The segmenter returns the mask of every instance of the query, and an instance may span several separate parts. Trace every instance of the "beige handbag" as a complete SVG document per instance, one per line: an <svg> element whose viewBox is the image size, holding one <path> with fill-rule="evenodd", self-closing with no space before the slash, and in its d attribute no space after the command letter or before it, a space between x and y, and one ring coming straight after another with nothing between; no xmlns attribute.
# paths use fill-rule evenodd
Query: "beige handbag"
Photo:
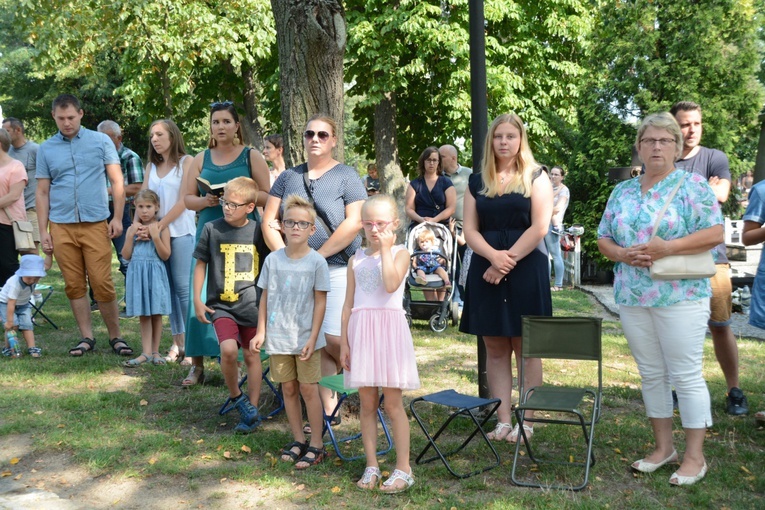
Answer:
<svg viewBox="0 0 765 510"><path fill-rule="evenodd" d="M672 255L653 261L650 270L651 279L662 280L697 279L713 277L716 273L716 268L711 250L691 255ZM656 236L660 223L667 209L688 174L684 174L679 181L666 201L655 222L651 239Z"/></svg>
<svg viewBox="0 0 765 510"><path fill-rule="evenodd" d="M16 250L20 252L30 251L36 251L33 234L33 226L31 222L24 220L15 220L11 214L9 208L5 206L4 210L6 214L11 221L13 230Z"/></svg>

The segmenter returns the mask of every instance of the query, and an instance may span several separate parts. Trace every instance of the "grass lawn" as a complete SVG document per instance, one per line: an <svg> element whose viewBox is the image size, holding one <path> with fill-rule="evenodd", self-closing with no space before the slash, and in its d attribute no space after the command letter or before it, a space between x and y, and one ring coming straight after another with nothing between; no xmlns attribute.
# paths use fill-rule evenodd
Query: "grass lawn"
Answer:
<svg viewBox="0 0 765 510"><path fill-rule="evenodd" d="M605 315L604 325L604 414L595 431L596 464L592 469L589 487L580 493L514 487L509 478L513 451L508 443L496 444L502 460L500 467L462 481L451 476L439 461L414 468L415 486L406 493L394 496L358 491L354 485L364 468L363 460L345 463L336 458L301 473L278 460L278 450L291 440L284 412L247 437L233 434L236 413L221 417L216 412L227 396L220 370L214 362L206 362L207 384L187 390L179 387L187 369L174 365L122 369L122 359L112 354L98 313L94 313L97 351L75 360L66 353L80 338L63 292L63 283L55 265L45 282L54 286L56 292L44 309L61 328L56 331L43 322L36 331L44 358L0 359L0 499L10 483L19 491L46 490L84 508L327 508L573 508L765 508L765 430L756 426L752 416L733 418L724 413L725 384L709 341L706 345L704 371L712 396L714 425L708 432L704 448L711 469L705 480L691 488L673 488L667 483L673 467L663 468L651 475L633 475L628 464L648 453L652 438L642 403L637 370L616 318ZM414 397L449 388L471 394L477 394L475 339L450 327L443 335L431 332L424 321L415 321L413 333L423 389L405 394L406 404ZM740 339L741 384L749 398L751 412L765 408L765 344L754 340ZM559 455L581 459L573 427L539 427L533 439L537 445L550 444ZM603 309L587 294L571 290L552 294L556 315L604 315ZM545 382L552 385L567 378L581 379L593 373L561 362L545 362ZM524 465L527 476L544 478L575 476L571 469ZM339 430L351 432L358 429L357 400L349 399ZM475 447L454 464L463 469L486 462L488 450ZM137 319L122 320L123 335L134 349L141 351ZM411 419L412 460L427 443L417 423ZM392 452L380 461L383 470L392 470L395 456ZM264 385L261 408L268 408L273 401ZM457 419L451 438L465 430L464 422ZM675 434L681 447L680 419L675 419ZM441 415L435 410L426 416L434 424ZM163 341L163 351L170 345L169 330Z"/></svg>

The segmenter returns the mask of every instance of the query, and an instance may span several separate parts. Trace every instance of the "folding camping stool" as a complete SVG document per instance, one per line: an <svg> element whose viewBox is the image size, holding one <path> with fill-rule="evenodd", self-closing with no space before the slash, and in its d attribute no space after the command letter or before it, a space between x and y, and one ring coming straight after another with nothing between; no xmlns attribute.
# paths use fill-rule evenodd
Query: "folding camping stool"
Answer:
<svg viewBox="0 0 765 510"><path fill-rule="evenodd" d="M32 299L30 303L34 311L32 316L32 320L35 325L38 325L36 318L39 315L47 321L54 329L58 329L58 327L43 311L44 306L51 296L53 292L53 287L49 285L43 285L37 284L36 289L40 292L43 297L42 302L37 306Z"/></svg>
<svg viewBox="0 0 765 510"><path fill-rule="evenodd" d="M284 409L284 401L282 395L273 383L268 376L270 369L270 364L262 370L262 380L270 389L274 395L275 401L278 405L265 416L260 415L265 419L270 419ZM232 405L232 400L229 396L219 411L219 415L224 415L234 409ZM261 363L263 364L269 359L269 355L262 348L260 352ZM240 380L238 385L241 391L244 384L246 383L248 376L245 374Z"/></svg>
<svg viewBox="0 0 765 510"><path fill-rule="evenodd" d="M416 459L416 464L424 464L440 458L450 473L457 478L466 478L494 468L500 464L500 459L499 455L484 431L483 426L494 414L501 403L500 399L487 399L461 394L451 389L416 398L410 404L410 409L429 442ZM447 459L460 452L479 434L493 454L495 459L493 463L487 466L465 474L454 472ZM442 452L437 443L440 436L446 430L453 420L460 416L469 418L474 426L470 434L458 448L446 453ZM425 407L422 402L454 409L435 434L431 436L425 423L416 410L416 404L420 404L421 412ZM488 411L480 421L475 412L482 408L487 408ZM426 459L422 459L431 448L437 452L435 456Z"/></svg>
<svg viewBox="0 0 765 510"><path fill-rule="evenodd" d="M511 474L511 479L516 485L548 489L552 488L579 491L587 486L591 467L596 463L593 449L595 425L600 418L602 409L602 348L601 344L602 324L601 318L575 317L541 317L523 316L522 321L522 356L519 362L520 402L514 409L519 429L519 436L515 449ZM568 451L547 455L545 459L534 452L545 451L545 443L539 434L534 435L534 449L524 429L525 422L538 423L554 424L573 426L575 430L581 430L580 451L576 454L577 462ZM524 385L524 362L528 358L571 360L575 365L558 375L565 379L566 372L587 376L588 381L585 385L572 376L565 386L561 380L554 385L545 385L529 388ZM538 478L542 463L554 464L581 468L584 476L580 484L544 483ZM520 457L521 442L526 447L528 461L538 466L534 473L538 477L534 480L522 480L517 474ZM525 417L526 411L540 411L539 416ZM551 445L546 444L548 454Z"/></svg>
<svg viewBox="0 0 765 510"><path fill-rule="evenodd" d="M339 443L347 443L361 437L361 433L357 433L343 438L337 438L335 432L332 427L332 423L338 414L340 407L347 397L358 392L356 389L349 389L344 387L344 376L341 374L323 377L319 382L320 385L337 393L337 404L330 415L323 414L323 432L328 432L330 440L324 444L328 445L331 444L340 459L344 461L350 461L359 459L364 457L364 454L353 456L347 456L342 453ZM385 397L381 394L376 412L387 442L387 446L377 452L378 456L387 454L393 448L393 441L387 425L385 421L380 407Z"/></svg>

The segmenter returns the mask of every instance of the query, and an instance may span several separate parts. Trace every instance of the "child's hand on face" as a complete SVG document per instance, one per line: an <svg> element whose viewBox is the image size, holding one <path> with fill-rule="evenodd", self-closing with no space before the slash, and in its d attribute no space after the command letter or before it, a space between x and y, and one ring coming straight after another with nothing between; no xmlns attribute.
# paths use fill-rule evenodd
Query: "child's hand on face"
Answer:
<svg viewBox="0 0 765 510"><path fill-rule="evenodd" d="M395 241L395 232L391 229L387 229L378 233L378 238L380 242L381 248L386 249L391 249Z"/></svg>

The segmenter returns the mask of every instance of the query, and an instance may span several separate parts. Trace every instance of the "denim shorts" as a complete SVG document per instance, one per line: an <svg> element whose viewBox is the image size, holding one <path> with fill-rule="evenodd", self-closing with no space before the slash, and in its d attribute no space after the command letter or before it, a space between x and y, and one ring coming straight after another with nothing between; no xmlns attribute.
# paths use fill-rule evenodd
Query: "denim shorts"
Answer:
<svg viewBox="0 0 765 510"><path fill-rule="evenodd" d="M32 307L28 303L24 305L17 305L14 314L14 322L19 330L33 330L32 316L31 311ZM0 318L5 324L7 316L7 303L0 303Z"/></svg>

